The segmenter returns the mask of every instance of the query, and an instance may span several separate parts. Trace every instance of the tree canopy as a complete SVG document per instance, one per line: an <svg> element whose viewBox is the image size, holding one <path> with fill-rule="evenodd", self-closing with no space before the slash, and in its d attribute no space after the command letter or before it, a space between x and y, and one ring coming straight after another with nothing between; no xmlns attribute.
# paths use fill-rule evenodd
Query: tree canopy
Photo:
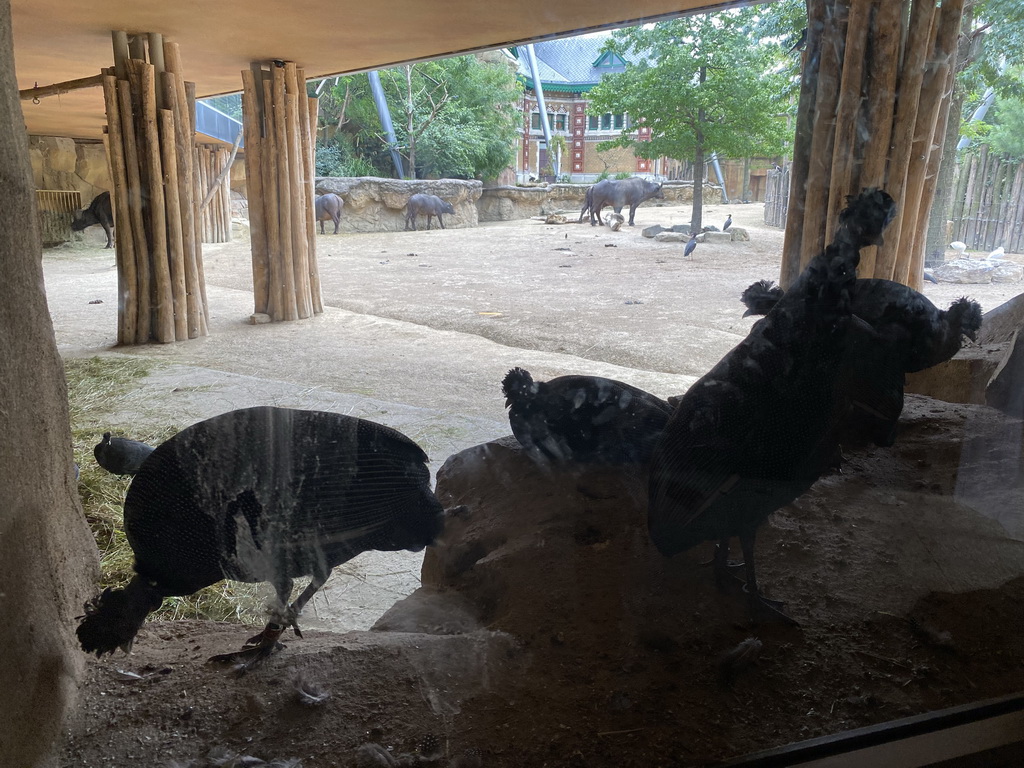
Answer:
<svg viewBox="0 0 1024 768"><path fill-rule="evenodd" d="M774 64L779 54L780 43L762 42L757 33L758 13L754 8L691 16L647 26L635 27L615 32L607 47L631 62L624 72L607 76L589 93L591 113L628 113L632 119L632 129L624 128L620 136L600 147L630 147L638 156L650 159L663 156L695 162L694 216L690 228L700 230L704 157L707 151L733 157L782 154L789 133L779 95L785 87L785 77ZM639 123L651 128L651 141L640 141L635 131Z"/></svg>
<svg viewBox="0 0 1024 768"><path fill-rule="evenodd" d="M399 153L405 158L407 175L415 177L493 178L515 160L515 136L521 119L516 108L522 92L511 67L500 61L488 61L476 56L459 56L381 70L379 74L394 125ZM321 101L323 122L335 125L335 133L318 148L318 156L326 150L325 159L335 159L341 170L362 164L373 167L379 175L392 175L388 141L378 117L366 75L344 76Z"/></svg>

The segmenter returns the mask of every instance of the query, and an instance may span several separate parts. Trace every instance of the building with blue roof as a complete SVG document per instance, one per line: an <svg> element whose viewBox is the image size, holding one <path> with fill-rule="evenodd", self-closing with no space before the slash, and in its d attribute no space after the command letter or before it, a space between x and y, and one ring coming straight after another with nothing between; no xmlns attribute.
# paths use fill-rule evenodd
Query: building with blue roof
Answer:
<svg viewBox="0 0 1024 768"><path fill-rule="evenodd" d="M541 86L552 135L564 137L566 157L557 145L551 152L544 139L534 79L523 46L512 50L519 64L518 74L525 86L522 107L524 122L519 142L516 169L517 178L522 182L532 178L551 180L568 178L571 182L592 182L603 172L614 174L622 172L652 178L666 175L669 159L648 160L638 157L626 147L598 152L597 144L617 137L623 128L634 128L628 114L589 115L587 94L605 75L624 71L628 62L617 54L601 50L610 36L606 32L535 43L534 47ZM639 124L634 131L641 141L650 130Z"/></svg>

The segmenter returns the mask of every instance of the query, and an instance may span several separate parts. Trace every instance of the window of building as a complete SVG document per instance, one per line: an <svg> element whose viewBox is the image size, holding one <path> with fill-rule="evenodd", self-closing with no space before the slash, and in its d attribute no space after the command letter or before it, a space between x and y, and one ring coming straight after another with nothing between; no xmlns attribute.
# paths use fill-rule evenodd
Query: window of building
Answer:
<svg viewBox="0 0 1024 768"><path fill-rule="evenodd" d="M568 116L563 113L548 113L549 126L554 130L563 131L567 130L567 124ZM539 112L533 112L531 116L531 130L538 131L542 130L541 120Z"/></svg>

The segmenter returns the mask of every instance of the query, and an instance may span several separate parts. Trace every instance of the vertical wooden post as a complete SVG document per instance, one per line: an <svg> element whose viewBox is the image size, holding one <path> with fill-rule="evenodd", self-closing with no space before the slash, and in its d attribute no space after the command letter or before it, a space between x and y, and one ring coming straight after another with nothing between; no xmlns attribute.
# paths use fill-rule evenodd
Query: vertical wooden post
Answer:
<svg viewBox="0 0 1024 768"><path fill-rule="evenodd" d="M257 92L262 93L262 82L257 83L252 68L241 72L243 84L242 104L245 151L246 186L247 190L251 251L253 274L255 313L268 314L268 271L267 238L265 223L264 194L262 179L262 134L263 116L259 106L263 99L257 99Z"/></svg>

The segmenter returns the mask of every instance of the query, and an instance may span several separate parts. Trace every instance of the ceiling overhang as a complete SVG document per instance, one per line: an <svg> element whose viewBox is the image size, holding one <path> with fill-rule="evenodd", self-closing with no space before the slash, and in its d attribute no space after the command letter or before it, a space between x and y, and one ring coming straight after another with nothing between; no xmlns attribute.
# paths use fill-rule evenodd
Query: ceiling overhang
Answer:
<svg viewBox="0 0 1024 768"><path fill-rule="evenodd" d="M748 3L689 0L525 0L514 3L484 3L477 0L396 0L362 3L258 0L209 2L184 0L11 0L15 63L19 90L92 76L112 64L111 30L124 30L130 34L159 33L180 47L186 79L195 82L198 97L241 91L241 71L254 61L289 60L304 68L307 78L377 69L403 63L669 18L701 9L721 8ZM21 103L29 134L98 139L105 123L102 89L93 87Z"/></svg>

